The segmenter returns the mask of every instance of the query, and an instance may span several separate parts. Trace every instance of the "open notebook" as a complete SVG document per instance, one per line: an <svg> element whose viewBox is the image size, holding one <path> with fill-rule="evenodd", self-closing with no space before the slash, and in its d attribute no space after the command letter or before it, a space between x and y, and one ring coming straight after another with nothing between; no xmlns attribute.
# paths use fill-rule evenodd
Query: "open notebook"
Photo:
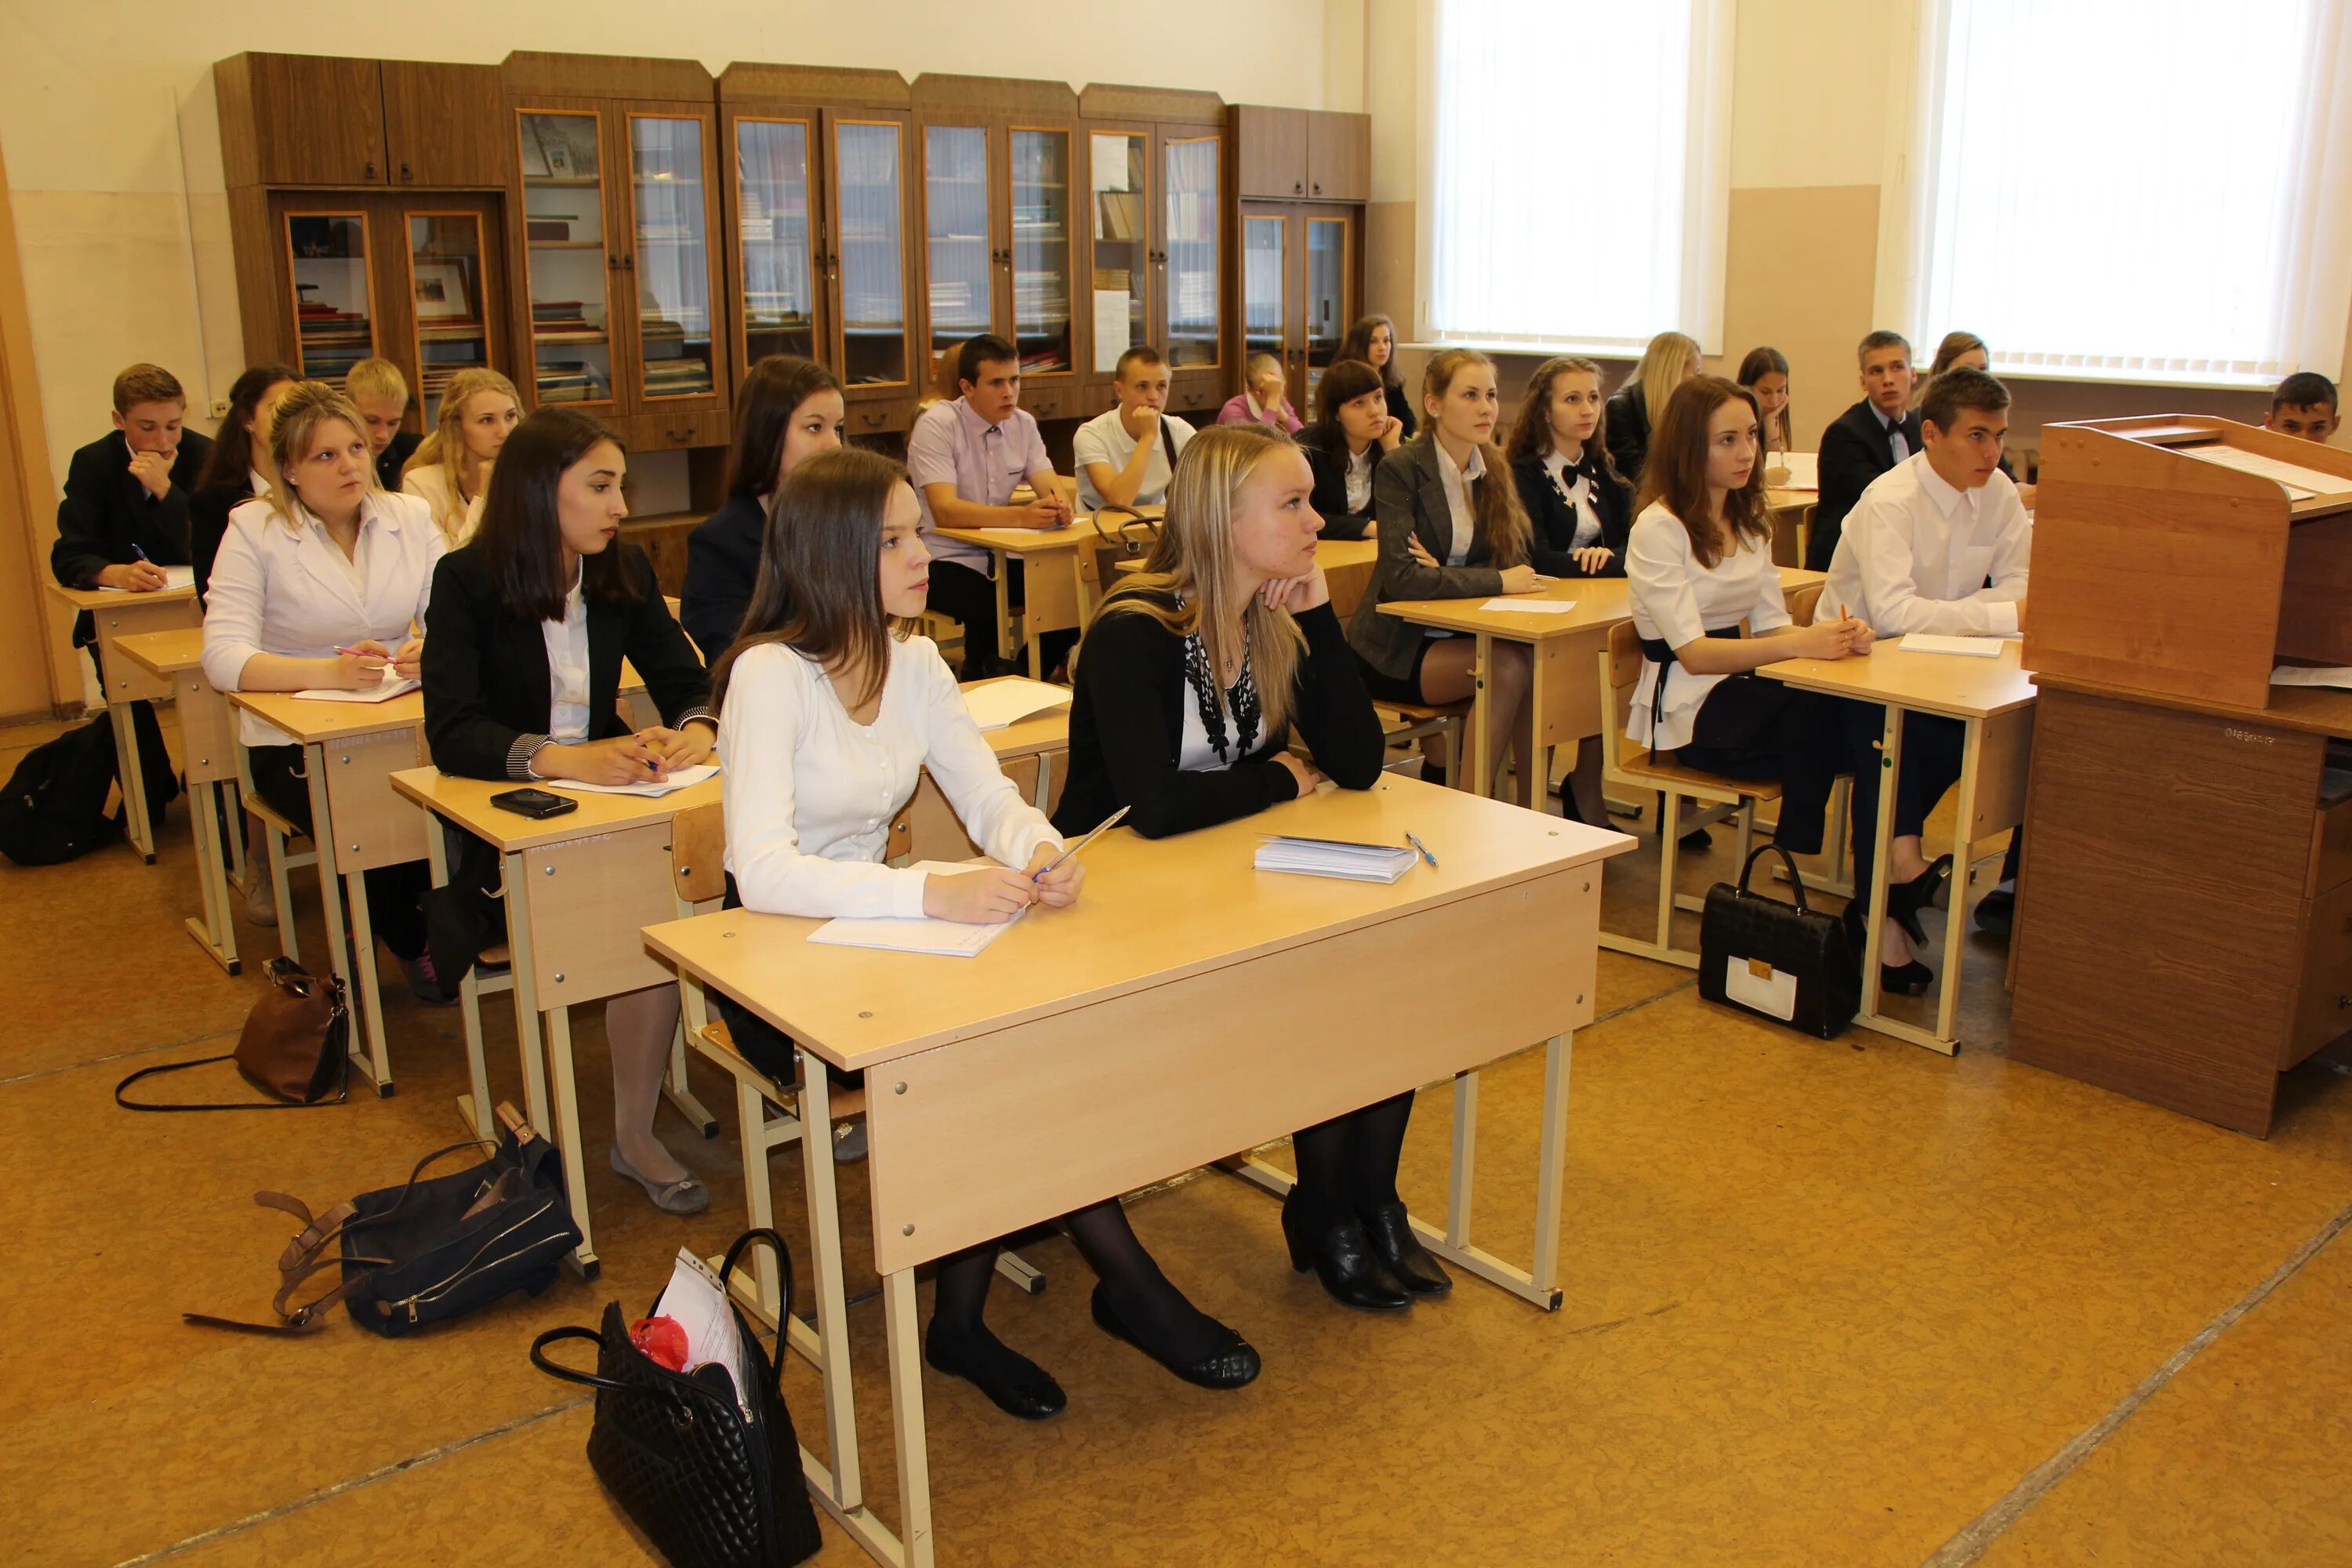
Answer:
<svg viewBox="0 0 2352 1568"><path fill-rule="evenodd" d="M1021 920L1017 913L1012 921L992 925L973 924L928 917L835 918L811 933L809 941L818 943L960 957L974 957ZM954 874L980 868L976 864L959 864L927 860L914 863L910 869L939 874Z"/></svg>
<svg viewBox="0 0 2352 1568"><path fill-rule="evenodd" d="M1031 679L1016 678L992 681L962 690L964 703L976 726L983 731L994 731L1069 704L1074 697L1073 689Z"/></svg>

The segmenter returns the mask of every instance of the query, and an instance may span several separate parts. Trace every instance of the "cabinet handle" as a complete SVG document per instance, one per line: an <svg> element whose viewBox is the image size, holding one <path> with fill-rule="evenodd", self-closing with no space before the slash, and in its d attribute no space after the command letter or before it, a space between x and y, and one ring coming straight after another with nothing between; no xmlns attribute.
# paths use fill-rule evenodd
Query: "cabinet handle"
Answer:
<svg viewBox="0 0 2352 1568"><path fill-rule="evenodd" d="M1319 182L1313 184L1312 193L1317 195L1321 195L1321 190Z"/></svg>
<svg viewBox="0 0 2352 1568"><path fill-rule="evenodd" d="M1305 187L1303 182L1294 182L1294 195L1299 195L1304 194Z"/></svg>
<svg viewBox="0 0 2352 1568"><path fill-rule="evenodd" d="M869 412L861 412L861 422L868 427L879 426L887 421L890 413L887 409Z"/></svg>
<svg viewBox="0 0 2352 1568"><path fill-rule="evenodd" d="M623 256L621 265L626 268L634 271L634 253L627 253Z"/></svg>
<svg viewBox="0 0 2352 1568"><path fill-rule="evenodd" d="M409 163L403 161L400 165L400 177L404 182L412 181L414 177Z"/></svg>
<svg viewBox="0 0 2352 1568"><path fill-rule="evenodd" d="M364 166L364 176L371 180L376 177L376 163L373 160L367 160Z"/></svg>

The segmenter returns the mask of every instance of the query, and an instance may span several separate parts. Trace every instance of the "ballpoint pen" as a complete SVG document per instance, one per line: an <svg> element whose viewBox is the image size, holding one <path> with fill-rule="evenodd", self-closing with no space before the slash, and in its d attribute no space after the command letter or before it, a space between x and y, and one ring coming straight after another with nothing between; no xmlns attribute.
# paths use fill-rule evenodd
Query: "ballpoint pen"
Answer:
<svg viewBox="0 0 2352 1568"><path fill-rule="evenodd" d="M1062 864L1076 855L1097 837L1119 822L1128 813L1129 807L1122 805L1076 843L1066 847L1062 854L1032 875L1033 883L1059 868Z"/></svg>
<svg viewBox="0 0 2352 1568"><path fill-rule="evenodd" d="M1438 860L1415 833L1408 831L1403 835L1408 843L1432 868L1437 868L1439 865Z"/></svg>

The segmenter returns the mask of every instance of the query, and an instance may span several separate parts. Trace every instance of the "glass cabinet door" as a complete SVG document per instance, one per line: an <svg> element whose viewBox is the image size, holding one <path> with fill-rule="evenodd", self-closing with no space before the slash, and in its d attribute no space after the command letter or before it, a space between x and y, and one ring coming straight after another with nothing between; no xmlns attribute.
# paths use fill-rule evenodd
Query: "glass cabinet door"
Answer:
<svg viewBox="0 0 2352 1568"><path fill-rule="evenodd" d="M1335 362L1353 318L1349 299L1352 259L1350 225L1345 217L1306 217L1305 331L1307 363L1304 407L1311 406L1324 370Z"/></svg>
<svg viewBox="0 0 2352 1568"><path fill-rule="evenodd" d="M351 366L374 353L374 311L370 289L367 221L363 212L290 212L284 215L289 258L299 369L305 378L324 381L341 390Z"/></svg>
<svg viewBox="0 0 2352 1568"><path fill-rule="evenodd" d="M1211 135L1169 140L1165 142L1167 359L1173 369L1213 367L1219 363L1221 336L1219 137Z"/></svg>
<svg viewBox="0 0 2352 1568"><path fill-rule="evenodd" d="M1122 353L1150 342L1148 299L1150 267L1148 185L1149 137L1144 133L1095 132L1089 135L1089 180L1092 206L1090 316L1092 370L1099 374L1114 372Z"/></svg>
<svg viewBox="0 0 2352 1568"><path fill-rule="evenodd" d="M1288 369L1290 282L1287 245L1289 219L1286 214L1244 213L1243 268L1245 360L1263 354L1272 354Z"/></svg>
<svg viewBox="0 0 2352 1568"><path fill-rule="evenodd" d="M902 255L904 199L904 126L896 121L836 121L834 190L837 193L839 237L835 261L838 279L843 350L839 372L848 387L906 383L908 379L905 284Z"/></svg>
<svg viewBox="0 0 2352 1568"><path fill-rule="evenodd" d="M489 367L491 337L483 257L482 219L478 213L411 211L406 214L408 273L415 326L415 361L420 379L416 393L423 426L429 431L435 426L443 390L459 370Z"/></svg>
<svg viewBox="0 0 2352 1568"><path fill-rule="evenodd" d="M710 308L710 276L704 173L704 123L700 117L629 116L633 250L624 260L624 272L634 279L642 394L647 399L710 395L717 388Z"/></svg>
<svg viewBox="0 0 2352 1568"><path fill-rule="evenodd" d="M976 126L930 125L924 128L924 191L928 298L927 360L936 368L940 356L970 338L993 331L992 224L987 130Z"/></svg>
<svg viewBox="0 0 2352 1568"><path fill-rule="evenodd" d="M735 121L737 220L745 369L769 355L790 354L815 360L814 271L811 241L810 121L744 119Z"/></svg>
<svg viewBox="0 0 2352 1568"><path fill-rule="evenodd" d="M610 402L614 395L599 115L592 110L519 112L528 298L530 301L533 392L536 404Z"/></svg>
<svg viewBox="0 0 2352 1568"><path fill-rule="evenodd" d="M1064 131L1014 129L1010 132L1012 247L1014 338L1023 375L1071 372L1076 367L1070 299L1072 270L1068 225L1070 134Z"/></svg>

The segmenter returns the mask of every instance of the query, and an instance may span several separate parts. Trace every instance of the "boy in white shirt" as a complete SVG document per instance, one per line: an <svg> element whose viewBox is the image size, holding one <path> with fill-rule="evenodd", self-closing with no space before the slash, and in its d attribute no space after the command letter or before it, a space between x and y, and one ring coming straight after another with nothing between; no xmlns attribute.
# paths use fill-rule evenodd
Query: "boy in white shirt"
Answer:
<svg viewBox="0 0 2352 1568"><path fill-rule="evenodd" d="M1174 461L1195 432L1186 421L1165 414L1171 374L1160 353L1146 344L1128 349L1117 362L1115 387L1118 405L1081 426L1074 436L1073 449L1080 508L1089 513L1105 506L1147 506L1163 504Z"/></svg>
<svg viewBox="0 0 2352 1568"><path fill-rule="evenodd" d="M1871 483L1845 520L1821 601L1867 622L1881 638L1911 634L2007 636L2021 630L2026 604L2032 524L2011 479L2000 470L2011 399L2005 387L1987 372L1956 367L1932 381L1921 404L1921 449ZM1959 776L1965 729L1955 720L1915 713L1906 719L1890 852L1889 918L1881 939L1885 969L1924 990L1929 973L1912 954L1923 930L1916 918L1949 871L1948 856L1928 865L1920 843L1925 816ZM1858 710L1852 738L1856 888L1866 887L1874 857L1882 713L1867 707ZM2018 838L2013 836L2001 883L1978 908L1979 925L2006 938L2011 915Z"/></svg>

